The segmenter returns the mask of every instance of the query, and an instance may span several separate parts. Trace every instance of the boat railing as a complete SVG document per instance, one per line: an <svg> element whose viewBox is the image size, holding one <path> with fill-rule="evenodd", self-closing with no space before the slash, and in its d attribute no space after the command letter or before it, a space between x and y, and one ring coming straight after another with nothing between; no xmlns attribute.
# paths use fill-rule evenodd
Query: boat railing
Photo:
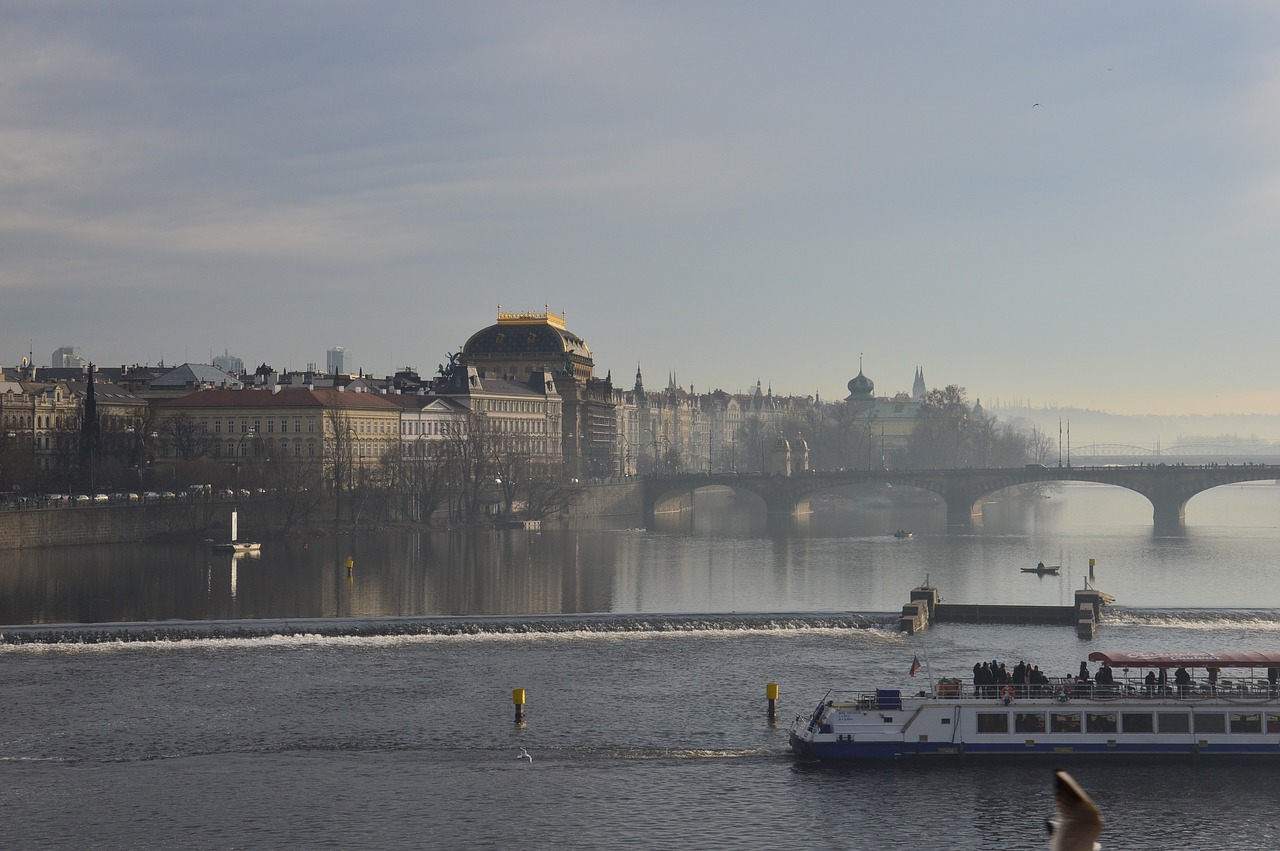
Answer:
<svg viewBox="0 0 1280 851"><path fill-rule="evenodd" d="M925 690L876 689L871 691L831 691L825 697L814 720L826 709L852 711L901 710L904 701L913 699L976 700L1010 703L1027 700L1040 700L1060 702L1089 701L1104 703L1121 699L1132 700L1144 699L1174 701L1184 700L1267 701L1280 699L1277 689L1266 678L1252 677L1221 679L1213 683L1205 679L1194 679L1187 683L1148 683L1140 677L1116 677L1113 683L1079 682L1070 677L1053 678L1046 684L974 684L955 679L943 679L934 683L932 692Z"/></svg>
<svg viewBox="0 0 1280 851"><path fill-rule="evenodd" d="M1211 682L1207 679L1193 679L1183 685L1175 682L1149 683L1139 677L1116 677L1113 682L1100 684L1093 681L1080 681L1071 677L1051 678L1043 684L1010 683L974 684L955 679L942 679L934 685L933 696L940 699L978 699L1003 700L1040 699L1109 701L1123 698L1180 699L1270 700L1280 697L1275 685L1263 677L1245 677L1226 679ZM915 697L929 697L929 692L918 692Z"/></svg>

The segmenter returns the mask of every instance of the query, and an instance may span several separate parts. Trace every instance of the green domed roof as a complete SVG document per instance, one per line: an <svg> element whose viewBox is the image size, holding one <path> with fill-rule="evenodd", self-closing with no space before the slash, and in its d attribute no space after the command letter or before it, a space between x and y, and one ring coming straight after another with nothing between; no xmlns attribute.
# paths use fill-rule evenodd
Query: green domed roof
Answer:
<svg viewBox="0 0 1280 851"><path fill-rule="evenodd" d="M591 353L583 340L565 328L562 317L549 313L542 314L499 314L499 322L474 333L463 347L463 355L543 355L558 360L568 353L591 359Z"/></svg>

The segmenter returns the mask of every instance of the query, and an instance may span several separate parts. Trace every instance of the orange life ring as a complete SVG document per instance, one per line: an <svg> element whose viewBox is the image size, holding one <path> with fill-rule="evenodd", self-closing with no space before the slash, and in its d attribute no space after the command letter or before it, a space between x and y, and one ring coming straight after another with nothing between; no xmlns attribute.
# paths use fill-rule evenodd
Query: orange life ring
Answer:
<svg viewBox="0 0 1280 851"><path fill-rule="evenodd" d="M1012 685L1004 685L1000 692L1000 699L1007 705L1013 702L1016 696L1016 692Z"/></svg>

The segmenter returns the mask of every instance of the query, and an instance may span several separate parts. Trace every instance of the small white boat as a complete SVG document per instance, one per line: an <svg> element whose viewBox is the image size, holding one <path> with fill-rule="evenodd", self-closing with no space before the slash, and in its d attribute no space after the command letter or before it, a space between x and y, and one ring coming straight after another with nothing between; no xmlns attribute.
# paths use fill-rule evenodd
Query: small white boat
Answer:
<svg viewBox="0 0 1280 851"><path fill-rule="evenodd" d="M895 538L904 539L908 539L913 537L913 532L908 530L898 530L892 533Z"/></svg>
<svg viewBox="0 0 1280 851"><path fill-rule="evenodd" d="M231 513L230 530L230 541L213 545L213 550L237 553L245 553L256 552L260 550L261 544L256 542L238 541L238 521L237 512L233 509Z"/></svg>

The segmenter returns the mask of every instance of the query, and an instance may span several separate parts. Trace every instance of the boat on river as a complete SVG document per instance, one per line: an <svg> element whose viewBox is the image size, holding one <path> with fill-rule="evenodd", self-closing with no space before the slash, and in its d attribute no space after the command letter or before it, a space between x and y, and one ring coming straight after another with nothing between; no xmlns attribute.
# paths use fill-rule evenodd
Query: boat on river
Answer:
<svg viewBox="0 0 1280 851"><path fill-rule="evenodd" d="M909 539L913 537L913 532L908 530L897 530L892 533L894 538L903 539Z"/></svg>
<svg viewBox="0 0 1280 851"><path fill-rule="evenodd" d="M1280 705L1276 681L1280 652L1228 652L1184 654L1093 652L1088 660L1106 663L1104 682L1050 679L1048 684L975 685L955 679L941 679L927 690L908 695L898 688L878 688L868 692L829 692L813 712L797 717L790 727L790 745L797 755L824 760L866 760L909 757L1076 755L1091 757L1142 756L1280 756Z"/></svg>
<svg viewBox="0 0 1280 851"><path fill-rule="evenodd" d="M1021 572L1028 573L1034 573L1040 575L1057 575L1060 570L1060 565L1052 565L1046 566L1042 561L1033 567L1025 567L1021 568Z"/></svg>
<svg viewBox="0 0 1280 851"><path fill-rule="evenodd" d="M238 519L237 512L233 508L230 519L230 540L227 542L215 543L212 548L216 551L238 553L255 553L260 552L261 543L242 541L238 540Z"/></svg>

